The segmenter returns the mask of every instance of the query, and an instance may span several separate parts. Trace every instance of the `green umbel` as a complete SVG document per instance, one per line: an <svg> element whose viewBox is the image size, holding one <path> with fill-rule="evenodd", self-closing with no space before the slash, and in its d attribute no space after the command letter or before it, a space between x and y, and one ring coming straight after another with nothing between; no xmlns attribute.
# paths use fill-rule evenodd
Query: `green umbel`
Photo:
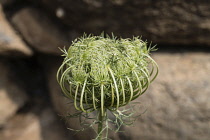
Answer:
<svg viewBox="0 0 210 140"><path fill-rule="evenodd" d="M128 104L144 93L148 88L150 84L158 75L158 67L156 63L149 55L151 50L155 48L148 47L146 42L142 41L139 37L135 37L132 39L125 39L101 35L101 36L84 35L84 36L75 40L69 48L68 50L62 50L63 52L64 60L57 73L57 79L65 96L74 101L74 105L76 109L82 112L89 113L94 111L98 111L99 126L98 131L98 139L102 138L103 123L107 115L107 110L114 112L119 112L119 108Z"/></svg>

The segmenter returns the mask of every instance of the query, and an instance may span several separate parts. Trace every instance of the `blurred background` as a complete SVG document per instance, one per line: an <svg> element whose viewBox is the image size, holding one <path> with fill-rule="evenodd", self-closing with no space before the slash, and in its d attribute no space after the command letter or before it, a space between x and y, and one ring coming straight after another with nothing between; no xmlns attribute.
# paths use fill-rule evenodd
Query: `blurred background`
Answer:
<svg viewBox="0 0 210 140"><path fill-rule="evenodd" d="M163 0L159 1L149 0L0 0L0 140L89 140L95 135L91 131L75 134L66 128L80 125L73 121L63 120L64 116L71 110L71 105L68 104L68 100L63 97L55 78L56 72L62 61L61 53L58 48L69 47L72 41L77 37L81 36L84 32L98 35L103 31L108 34L112 33L123 38L137 36L142 36L142 39L157 45L158 51L152 53L152 57L159 64L160 72L158 77L150 87L146 93L138 99L147 110L137 121L133 127L122 127L123 133L110 133L110 137L116 140L209 140L210 136L210 1L206 0Z"/></svg>

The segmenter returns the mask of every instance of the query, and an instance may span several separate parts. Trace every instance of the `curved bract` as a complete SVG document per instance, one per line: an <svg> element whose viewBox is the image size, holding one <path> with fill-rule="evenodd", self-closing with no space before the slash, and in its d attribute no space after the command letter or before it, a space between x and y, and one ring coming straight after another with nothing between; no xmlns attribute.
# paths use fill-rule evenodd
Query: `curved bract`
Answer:
<svg viewBox="0 0 210 140"><path fill-rule="evenodd" d="M148 88L150 84L156 77L158 73L158 67L155 61L149 56L150 51L155 48L148 47L146 42L142 41L139 37L135 37L132 39L122 39L122 38L99 36L86 35L82 37L75 40L69 48L68 50L62 50L64 54L64 60L57 73L57 79L65 96L73 100L76 109L87 113L91 112L95 110L100 110L103 117L107 110L114 111L118 110L118 108L126 105L137 98L145 92Z"/></svg>
<svg viewBox="0 0 210 140"><path fill-rule="evenodd" d="M86 112L92 111L101 108L102 111L105 108L111 110L117 110L118 108L127 104L131 101L137 98L144 93L152 81L154 80L158 73L157 70L157 65L153 59L149 55L150 49L147 48L147 43L142 41L137 37L130 39L119 39L100 36L90 36L84 37L75 40L69 48L68 51L64 50L64 54L65 58L61 66L58 71L57 76L58 81L65 96L74 100L76 109Z"/></svg>

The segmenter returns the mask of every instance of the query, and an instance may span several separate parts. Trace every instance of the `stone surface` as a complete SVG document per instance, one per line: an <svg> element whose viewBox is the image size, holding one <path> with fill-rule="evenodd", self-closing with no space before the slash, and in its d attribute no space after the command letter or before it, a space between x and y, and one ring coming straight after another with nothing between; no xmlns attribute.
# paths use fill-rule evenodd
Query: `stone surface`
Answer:
<svg viewBox="0 0 210 140"><path fill-rule="evenodd" d="M11 76L11 72L7 66L7 64L2 62L1 58L0 61L0 115L0 126L2 126L6 124L7 122L17 111L19 109L24 105L27 100L27 96L25 92L22 88L18 86L16 79L13 79L15 78Z"/></svg>
<svg viewBox="0 0 210 140"><path fill-rule="evenodd" d="M15 1L13 0L0 0L0 4L5 5L9 5L13 3Z"/></svg>
<svg viewBox="0 0 210 140"><path fill-rule="evenodd" d="M29 56L33 54L32 50L24 43L20 37L14 30L7 20L3 12L1 5L0 6L0 54L3 55L8 55L12 53L14 55L20 54Z"/></svg>
<svg viewBox="0 0 210 140"><path fill-rule="evenodd" d="M15 115L8 123L0 133L0 136L2 140L52 140L73 140L72 138L68 136L66 128L63 127L58 119L58 118L51 108L45 107L40 111L40 110L36 113L32 110L29 112Z"/></svg>
<svg viewBox="0 0 210 140"><path fill-rule="evenodd" d="M57 48L65 46L69 46L70 44L71 39L66 35L64 31L60 30L59 29L45 14L38 10L37 9L28 7L28 8L21 9L20 11L16 12L12 18L11 17L12 22L14 25L16 27L27 42L38 51L46 53L56 54L60 54L62 52Z"/></svg>
<svg viewBox="0 0 210 140"><path fill-rule="evenodd" d="M209 37L210 33L210 15L209 2L205 0L191 0L193 1L181 0L172 1L164 0L159 1L147 0L108 0L104 1L92 0L82 0L78 1L70 0L66 1L56 0L42 0L38 2L45 7L46 11L51 13L58 17L58 19L72 29L72 28L81 33L85 32L90 33L95 33L97 34L103 31L110 33L112 32L118 35L125 37L130 37L134 35L143 36L143 38L154 42L158 44L176 44L199 45L210 45ZM37 0L29 0L37 3Z"/></svg>
<svg viewBox="0 0 210 140"><path fill-rule="evenodd" d="M153 54L153 57L159 65L160 71L158 78L152 84L148 91L138 99L141 103L147 110L137 122L136 122L134 127L125 127L121 128L126 132L115 134L114 140L135 140L139 139L148 140L196 140L200 139L204 140L208 140L210 136L210 99L209 92L210 94L210 81L209 77L210 67L210 56L208 51L207 53L201 52L186 52L168 53L161 52ZM46 65L49 80L49 84L51 95L55 108L59 113L64 115L72 110L72 105L67 106L68 101L63 97L55 78L56 72L58 67L61 63L60 58L56 57L49 58L48 65ZM68 122L70 126L75 126L75 122Z"/></svg>
<svg viewBox="0 0 210 140"><path fill-rule="evenodd" d="M148 110L136 124L135 130L133 135L133 129L126 129L128 133L128 139L141 139L150 140L154 139L159 140L169 140L167 139L176 140L196 140L200 139L204 140L208 140L210 136L210 111L210 95L209 97L210 90L209 88L210 84L210 80L208 74L210 70L210 57L209 53L193 52L189 53L185 53L179 53L169 54L165 53L155 54L154 58L159 65L160 69L160 73L157 79L151 86L149 90L140 100L143 103L147 104Z"/></svg>

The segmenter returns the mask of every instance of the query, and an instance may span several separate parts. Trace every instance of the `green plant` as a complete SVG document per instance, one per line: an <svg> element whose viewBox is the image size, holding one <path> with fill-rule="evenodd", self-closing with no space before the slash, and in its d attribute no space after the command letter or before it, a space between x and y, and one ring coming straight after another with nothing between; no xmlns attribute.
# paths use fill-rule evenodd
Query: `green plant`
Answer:
<svg viewBox="0 0 210 140"><path fill-rule="evenodd" d="M151 82L155 79L158 74L158 67L156 63L149 55L151 50L155 50L154 47L147 47L147 43L143 41L138 37L134 37L133 39L125 39L100 35L102 36L84 35L84 36L73 41L68 50L62 50L64 58L64 60L57 73L57 79L65 96L68 98L73 100L75 108L80 112L71 116L73 117L82 116L88 119L89 117L89 113L96 111L97 113L93 124L98 124L97 136L96 139L108 139L108 130L112 128L108 126L110 122L117 127L116 131L118 131L121 125L127 125L132 124L136 117L134 115L133 106L129 104L144 93L148 88ZM128 105L130 105L127 109L121 110L118 108ZM115 119L110 119L107 112L109 112L113 115ZM94 125L90 125L91 128Z"/></svg>

